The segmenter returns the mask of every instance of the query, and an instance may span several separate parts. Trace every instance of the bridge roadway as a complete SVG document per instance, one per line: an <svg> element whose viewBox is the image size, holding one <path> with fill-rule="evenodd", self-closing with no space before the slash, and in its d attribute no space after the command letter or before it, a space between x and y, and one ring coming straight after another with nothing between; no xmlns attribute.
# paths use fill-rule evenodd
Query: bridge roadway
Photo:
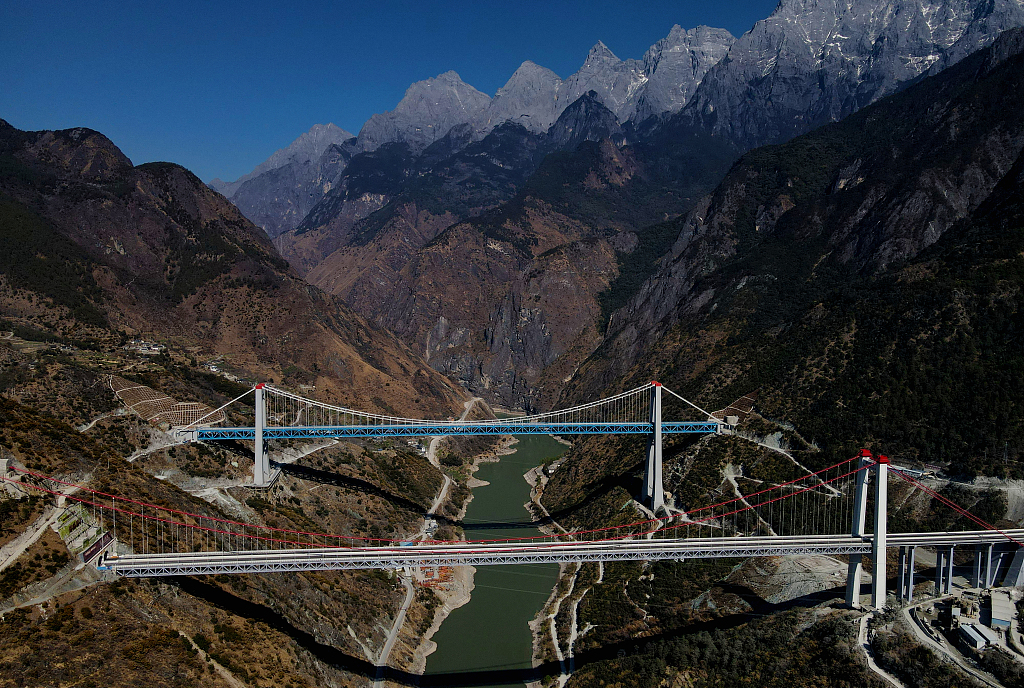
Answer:
<svg viewBox="0 0 1024 688"><path fill-rule="evenodd" d="M263 438L271 439L366 437L413 437L451 435L503 435L526 434L580 435L595 434L650 434L654 432L654 424L649 422L575 423L516 422L512 419L503 421L439 422L416 424L321 426L267 426L263 428ZM192 440L255 440L255 427L202 427L194 430L180 430ZM661 422L661 432L665 434L678 434L687 433L712 434L730 430L731 426L715 421L699 422Z"/></svg>
<svg viewBox="0 0 1024 688"><path fill-rule="evenodd" d="M530 563L717 558L811 554L866 554L871 552L871 536L818 535L814 536L777 536L585 541L562 543L536 542L459 543L380 547L326 548L120 555L106 556L99 561L98 567L126 577L133 577L355 569L391 569L405 567L517 564ZM890 534L887 539L888 546L914 545L923 546L962 545L1005 542L1008 535L1019 540L1024 539L1024 529L1003 532L982 531Z"/></svg>

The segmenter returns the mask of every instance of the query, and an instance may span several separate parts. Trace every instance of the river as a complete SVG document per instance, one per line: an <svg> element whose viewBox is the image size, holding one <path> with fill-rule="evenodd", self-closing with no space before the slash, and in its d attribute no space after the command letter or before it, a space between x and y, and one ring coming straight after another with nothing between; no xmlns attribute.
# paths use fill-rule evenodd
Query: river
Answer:
<svg viewBox="0 0 1024 688"><path fill-rule="evenodd" d="M424 685L493 686L522 686L521 678L531 669L532 637L528 624L540 610L557 581L558 568L556 564L477 566L471 599L467 604L453 611L433 637L438 649L428 657ZM520 436L514 453L502 457L498 463L482 463L475 477L491 484L475 488L464 520L467 539L521 538L539 534L524 506L529 501L530 487L522 477L527 471L563 453L567 447L548 436Z"/></svg>

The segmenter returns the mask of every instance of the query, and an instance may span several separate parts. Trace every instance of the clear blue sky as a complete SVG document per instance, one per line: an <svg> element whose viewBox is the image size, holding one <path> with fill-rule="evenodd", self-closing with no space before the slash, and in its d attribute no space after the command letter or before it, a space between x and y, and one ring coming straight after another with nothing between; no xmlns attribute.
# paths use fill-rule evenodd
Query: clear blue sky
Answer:
<svg viewBox="0 0 1024 688"><path fill-rule="evenodd" d="M0 117L18 128L34 130L87 126L105 133L136 163L163 159L183 164L206 181L216 176L233 181L315 124L331 122L356 134L369 115L394 108L409 84L454 68L465 81L491 96L525 59L533 60L565 77L578 69L590 47L600 39L621 58L638 57L677 23L688 29L699 24L724 27L738 36L772 12L777 0L611 2L604 0L580 2L514 0L458 2L263 2L197 2L0 0Z"/></svg>

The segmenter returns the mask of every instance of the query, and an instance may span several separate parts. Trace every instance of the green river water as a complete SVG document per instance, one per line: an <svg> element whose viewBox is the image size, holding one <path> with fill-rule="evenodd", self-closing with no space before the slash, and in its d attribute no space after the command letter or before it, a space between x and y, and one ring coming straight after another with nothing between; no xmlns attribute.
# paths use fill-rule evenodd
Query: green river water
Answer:
<svg viewBox="0 0 1024 688"><path fill-rule="evenodd" d="M433 637L438 647L427 659L425 683L432 685L489 686L522 686L515 673L531 667L532 637L528 624L542 607L557 581L557 564L477 566L471 599L467 604L453 611ZM467 539L495 539L526 537L540 533L529 521L530 517L523 505L529 501L530 487L522 476L529 470L563 453L567 448L548 436L520 436L513 454L501 457L499 462L482 464L475 476L491 484L475 489L464 520Z"/></svg>

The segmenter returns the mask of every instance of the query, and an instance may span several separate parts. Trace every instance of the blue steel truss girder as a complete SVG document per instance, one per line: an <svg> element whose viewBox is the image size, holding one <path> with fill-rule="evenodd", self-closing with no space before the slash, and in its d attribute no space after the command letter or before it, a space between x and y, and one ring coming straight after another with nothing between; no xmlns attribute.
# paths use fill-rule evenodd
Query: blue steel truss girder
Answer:
<svg viewBox="0 0 1024 688"><path fill-rule="evenodd" d="M503 435L526 434L582 435L591 434L651 434L652 423L539 423L533 424L481 423L453 424L354 426L313 426L265 427L264 438L286 439L344 437L363 437L372 438L454 435ZM196 430L198 440L255 439L255 428L239 427L207 427ZM671 434L692 433L704 434L719 432L722 426L716 422L675 422L662 424L662 432Z"/></svg>

